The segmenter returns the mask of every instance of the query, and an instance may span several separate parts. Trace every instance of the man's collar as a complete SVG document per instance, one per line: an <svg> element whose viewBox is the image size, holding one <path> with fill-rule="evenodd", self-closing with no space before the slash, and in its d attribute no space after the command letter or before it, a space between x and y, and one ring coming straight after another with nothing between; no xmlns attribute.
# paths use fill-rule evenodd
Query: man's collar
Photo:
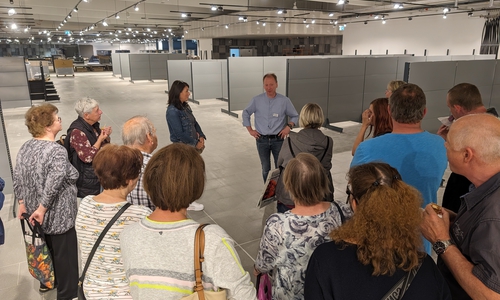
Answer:
<svg viewBox="0 0 500 300"><path fill-rule="evenodd" d="M466 204L467 209L470 209L497 190L500 186L500 173L497 173L481 185L478 187L474 187L471 192L467 193L466 195L462 196Z"/></svg>

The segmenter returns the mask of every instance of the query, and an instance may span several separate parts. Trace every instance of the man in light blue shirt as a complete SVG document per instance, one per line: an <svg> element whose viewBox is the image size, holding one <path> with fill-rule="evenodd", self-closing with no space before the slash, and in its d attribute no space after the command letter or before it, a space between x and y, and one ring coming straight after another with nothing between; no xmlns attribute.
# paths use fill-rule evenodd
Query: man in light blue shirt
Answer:
<svg viewBox="0 0 500 300"><path fill-rule="evenodd" d="M271 167L270 158L271 152L274 158L275 168L277 168L277 160L284 139L293 127L298 121L298 114L289 98L275 92L278 86L276 74L268 73L263 78L265 93L255 96L247 107L243 111L242 115L243 119L243 124L247 129L250 135L256 139L257 148L261 162L262 168L262 175L265 183ZM251 127L250 116L255 113L255 130ZM287 115L290 119L287 124L286 119Z"/></svg>
<svg viewBox="0 0 500 300"><path fill-rule="evenodd" d="M428 203L437 203L437 191L440 186L443 175L447 165L446 150L442 138L437 135L424 131L421 127L421 122L426 112L426 100L425 95L421 88L413 84L405 84L393 92L389 100L389 110L393 123L393 132L370 139L361 143L356 150L351 166L377 161L388 163L399 171L403 181L414 187L422 194L424 208ZM430 254L430 244L425 240L426 251Z"/></svg>

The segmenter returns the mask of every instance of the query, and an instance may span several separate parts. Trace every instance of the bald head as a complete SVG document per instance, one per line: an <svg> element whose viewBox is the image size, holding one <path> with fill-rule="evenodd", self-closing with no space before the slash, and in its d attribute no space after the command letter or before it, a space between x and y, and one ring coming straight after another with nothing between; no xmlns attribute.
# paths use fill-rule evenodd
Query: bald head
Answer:
<svg viewBox="0 0 500 300"><path fill-rule="evenodd" d="M135 116L125 122L122 128L122 140L124 145L132 146L140 149L145 152L151 153L155 149L157 145L156 134L156 130L154 126L149 119L143 116ZM153 145L153 149L146 151L140 146L147 146L147 148L151 148Z"/></svg>
<svg viewBox="0 0 500 300"><path fill-rule="evenodd" d="M484 163L488 164L500 162L500 120L497 118L489 114L474 114L464 116L453 123L448 134L448 142L450 147L456 151L461 151L467 148L470 148L478 159Z"/></svg>

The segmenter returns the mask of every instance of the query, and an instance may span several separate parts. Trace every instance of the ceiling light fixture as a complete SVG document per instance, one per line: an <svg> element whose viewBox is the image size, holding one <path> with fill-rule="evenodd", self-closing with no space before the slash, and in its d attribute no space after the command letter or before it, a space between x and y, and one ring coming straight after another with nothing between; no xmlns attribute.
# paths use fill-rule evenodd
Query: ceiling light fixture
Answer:
<svg viewBox="0 0 500 300"><path fill-rule="evenodd" d="M314 18L311 22L313 25L315 22Z"/></svg>
<svg viewBox="0 0 500 300"><path fill-rule="evenodd" d="M303 23L306 23L307 21L308 20L304 18L303 21Z"/></svg>
<svg viewBox="0 0 500 300"><path fill-rule="evenodd" d="M365 26L367 23L368 25L368 21L364 21Z"/></svg>
<svg viewBox="0 0 500 300"><path fill-rule="evenodd" d="M17 13L15 9L13 8L12 8L8 10L8 15L11 16L15 15Z"/></svg>
<svg viewBox="0 0 500 300"><path fill-rule="evenodd" d="M226 24L225 27L227 30L229 27L229 25Z"/></svg>
<svg viewBox="0 0 500 300"><path fill-rule="evenodd" d="M244 19L241 15L238 19L239 21L243 21Z"/></svg>
<svg viewBox="0 0 500 300"><path fill-rule="evenodd" d="M116 15L115 13L115 18L118 19L120 19L120 17L118 13Z"/></svg>
<svg viewBox="0 0 500 300"><path fill-rule="evenodd" d="M103 26L108 26L108 22L107 24L106 20L103 20L102 22Z"/></svg>
<svg viewBox="0 0 500 300"><path fill-rule="evenodd" d="M276 26L281 27L281 23L277 23L279 24Z"/></svg>
<svg viewBox="0 0 500 300"><path fill-rule="evenodd" d="M411 21L412 19L412 17L409 17L408 20Z"/></svg>
<svg viewBox="0 0 500 300"><path fill-rule="evenodd" d="M386 20L382 20L382 24L386 24Z"/></svg>
<svg viewBox="0 0 500 300"><path fill-rule="evenodd" d="M256 21L257 26L259 23L259 21Z"/></svg>
<svg viewBox="0 0 500 300"><path fill-rule="evenodd" d="M75 12L78 12L78 7L76 7L72 10Z"/></svg>
<svg viewBox="0 0 500 300"><path fill-rule="evenodd" d="M468 17L472 17L473 16L473 12L469 12L468 15Z"/></svg>
<svg viewBox="0 0 500 300"><path fill-rule="evenodd" d="M218 6L217 9L217 11L223 11L224 10L223 6Z"/></svg>
<svg viewBox="0 0 500 300"><path fill-rule="evenodd" d="M217 6L213 5L212 4L211 9L212 11L216 11L217 10Z"/></svg>
<svg viewBox="0 0 500 300"><path fill-rule="evenodd" d="M84 0L82 1L87 3L88 1L89 0Z"/></svg>
<svg viewBox="0 0 500 300"><path fill-rule="evenodd" d="M309 28L309 24L306 24L306 28Z"/></svg>
<svg viewBox="0 0 500 300"><path fill-rule="evenodd" d="M333 17L334 15L334 13L332 11L330 14L329 12L329 17Z"/></svg>
<svg viewBox="0 0 500 300"><path fill-rule="evenodd" d="M281 9L280 8L277 12L277 14L283 14L283 10Z"/></svg>
<svg viewBox="0 0 500 300"><path fill-rule="evenodd" d="M446 7L443 9L443 13L445 14L449 12L450 10L450 9Z"/></svg>
<svg viewBox="0 0 500 300"><path fill-rule="evenodd" d="M380 17L381 16L377 15L373 18L375 19L379 19Z"/></svg>
<svg viewBox="0 0 500 300"><path fill-rule="evenodd" d="M70 13L67 18L71 18L72 16Z"/></svg>
<svg viewBox="0 0 500 300"><path fill-rule="evenodd" d="M134 6L134 10L136 11L139 11L139 8L137 4Z"/></svg>
<svg viewBox="0 0 500 300"><path fill-rule="evenodd" d="M203 26L201 29L201 31L204 31L205 30Z"/></svg>
<svg viewBox="0 0 500 300"><path fill-rule="evenodd" d="M12 23L11 28L12 29L14 30L18 28L17 25L18 24Z"/></svg>
<svg viewBox="0 0 500 300"><path fill-rule="evenodd" d="M264 23L261 25L265 27L266 25L265 21Z"/></svg>
<svg viewBox="0 0 500 300"><path fill-rule="evenodd" d="M67 19L65 19L64 18L63 23L67 23Z"/></svg>
<svg viewBox="0 0 500 300"><path fill-rule="evenodd" d="M446 19L447 17L447 15L445 14L443 14L443 19Z"/></svg>
<svg viewBox="0 0 500 300"><path fill-rule="evenodd" d="M337 19L334 23L336 26L338 24L338 20Z"/></svg>

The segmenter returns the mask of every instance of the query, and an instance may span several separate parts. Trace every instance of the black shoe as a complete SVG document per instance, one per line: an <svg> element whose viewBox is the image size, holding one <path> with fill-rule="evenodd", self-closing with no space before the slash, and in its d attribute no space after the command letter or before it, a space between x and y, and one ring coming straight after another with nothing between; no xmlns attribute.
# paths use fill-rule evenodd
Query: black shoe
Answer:
<svg viewBox="0 0 500 300"><path fill-rule="evenodd" d="M46 287L45 285L41 284L40 283L39 291L40 293L44 293L49 291L53 289L53 288Z"/></svg>

